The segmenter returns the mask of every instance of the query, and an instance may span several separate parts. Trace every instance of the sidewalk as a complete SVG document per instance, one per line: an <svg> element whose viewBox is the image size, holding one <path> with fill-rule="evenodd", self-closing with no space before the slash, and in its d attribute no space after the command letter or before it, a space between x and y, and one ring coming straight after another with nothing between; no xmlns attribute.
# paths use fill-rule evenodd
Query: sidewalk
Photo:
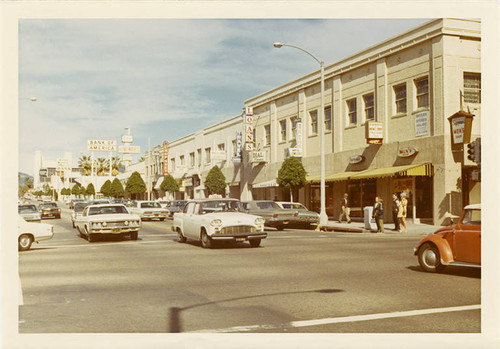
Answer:
<svg viewBox="0 0 500 349"><path fill-rule="evenodd" d="M443 226L432 225L420 223L421 224L414 224L411 218L407 220L407 227L408 233L401 233L393 230L394 226L393 222L384 224L384 234L407 235L426 235L434 232ZM341 232L364 233L376 233L375 223L371 225L375 228L372 230L365 229L365 224L361 221L352 221L348 224L347 222L337 223L339 221L329 220L327 225L321 228L322 230L327 231Z"/></svg>

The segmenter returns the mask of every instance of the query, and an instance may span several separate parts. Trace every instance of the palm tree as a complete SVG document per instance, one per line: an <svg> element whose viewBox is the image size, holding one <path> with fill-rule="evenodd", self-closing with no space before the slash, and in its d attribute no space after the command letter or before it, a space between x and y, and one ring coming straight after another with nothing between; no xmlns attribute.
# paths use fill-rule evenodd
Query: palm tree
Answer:
<svg viewBox="0 0 500 349"><path fill-rule="evenodd" d="M115 176L119 173L119 170L117 170L121 167L123 167L122 159L120 157L116 156L117 157L112 157L112 175Z"/></svg>
<svg viewBox="0 0 500 349"><path fill-rule="evenodd" d="M85 176L89 176L91 173L92 164L91 161L91 157L86 155L82 155L78 161L78 166L83 169L82 174Z"/></svg>
<svg viewBox="0 0 500 349"><path fill-rule="evenodd" d="M96 170L98 176L105 176L109 171L109 162L106 158L102 158L101 156L101 158L97 158L95 166Z"/></svg>

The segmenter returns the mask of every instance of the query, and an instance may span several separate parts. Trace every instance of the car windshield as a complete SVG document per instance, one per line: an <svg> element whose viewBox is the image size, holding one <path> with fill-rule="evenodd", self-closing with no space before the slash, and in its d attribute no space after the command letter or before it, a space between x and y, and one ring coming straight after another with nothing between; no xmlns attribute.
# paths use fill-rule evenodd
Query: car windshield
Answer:
<svg viewBox="0 0 500 349"><path fill-rule="evenodd" d="M94 215L113 214L127 214L128 212L126 208L124 206L120 205L115 205L117 206L109 206L91 207L89 208L88 215Z"/></svg>
<svg viewBox="0 0 500 349"><path fill-rule="evenodd" d="M282 205L284 209L290 209L307 210L307 208L301 204L297 203L283 203Z"/></svg>
<svg viewBox="0 0 500 349"><path fill-rule="evenodd" d="M141 203L141 208L161 208L161 205L157 202L145 202Z"/></svg>
<svg viewBox="0 0 500 349"><path fill-rule="evenodd" d="M22 206L18 206L18 213L24 213L37 212L37 209L35 205L20 205Z"/></svg>
<svg viewBox="0 0 500 349"><path fill-rule="evenodd" d="M269 201L270 202L257 202L256 204L259 209L275 209L277 208L277 204L273 202Z"/></svg>
<svg viewBox="0 0 500 349"><path fill-rule="evenodd" d="M462 224L479 225L481 225L481 210L477 209L470 209L465 212L462 222Z"/></svg>
<svg viewBox="0 0 500 349"><path fill-rule="evenodd" d="M55 203L42 203L41 206L43 208L57 208L57 204Z"/></svg>
<svg viewBox="0 0 500 349"><path fill-rule="evenodd" d="M74 211L77 212L79 212L83 211L84 208L89 205L88 203L80 202L76 203L75 203L74 207Z"/></svg>
<svg viewBox="0 0 500 349"><path fill-rule="evenodd" d="M229 200L216 200L212 201L201 202L201 214L205 214L215 212L239 212L241 207L239 201Z"/></svg>

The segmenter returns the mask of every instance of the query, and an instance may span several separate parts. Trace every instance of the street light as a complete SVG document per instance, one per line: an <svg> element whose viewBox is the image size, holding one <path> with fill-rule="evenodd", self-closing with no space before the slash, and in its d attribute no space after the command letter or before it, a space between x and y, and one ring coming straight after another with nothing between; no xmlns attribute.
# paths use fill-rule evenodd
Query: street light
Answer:
<svg viewBox="0 0 500 349"><path fill-rule="evenodd" d="M272 45L276 48L280 48L284 46L295 48L311 56L314 60L318 62L320 66L321 80L320 84L321 86L321 111L319 114L320 118L319 122L320 126L320 173L321 177L320 182L320 220L319 225L326 225L328 221L328 217L326 213L325 200L325 151L324 128L324 123L325 119L324 110L324 62L316 57L306 50L294 45L276 42Z"/></svg>

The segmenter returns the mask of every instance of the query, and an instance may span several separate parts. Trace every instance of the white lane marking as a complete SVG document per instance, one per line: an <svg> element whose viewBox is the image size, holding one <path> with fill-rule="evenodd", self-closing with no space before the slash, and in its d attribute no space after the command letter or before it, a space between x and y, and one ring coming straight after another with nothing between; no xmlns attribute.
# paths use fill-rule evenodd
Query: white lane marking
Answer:
<svg viewBox="0 0 500 349"><path fill-rule="evenodd" d="M318 319L314 320L296 321L282 324L270 325L259 325L239 326L221 329L216 329L192 331L190 333L219 333L242 332L265 330L271 330L281 328L294 328L342 323L375 320L391 318L416 316L440 313L463 311L482 309L480 304L473 305L442 308L435 308L416 310L396 312L373 314L353 316Z"/></svg>
<svg viewBox="0 0 500 349"><path fill-rule="evenodd" d="M143 241L127 241L117 242L95 243L91 243L84 245L80 244L76 245L40 245L40 249L34 248L32 249L35 250L42 250L45 248L76 248L83 247L81 248L98 247L102 247L120 245L126 245L133 246L139 244L145 244L156 243L167 242L171 240L169 240L161 239L163 240Z"/></svg>

